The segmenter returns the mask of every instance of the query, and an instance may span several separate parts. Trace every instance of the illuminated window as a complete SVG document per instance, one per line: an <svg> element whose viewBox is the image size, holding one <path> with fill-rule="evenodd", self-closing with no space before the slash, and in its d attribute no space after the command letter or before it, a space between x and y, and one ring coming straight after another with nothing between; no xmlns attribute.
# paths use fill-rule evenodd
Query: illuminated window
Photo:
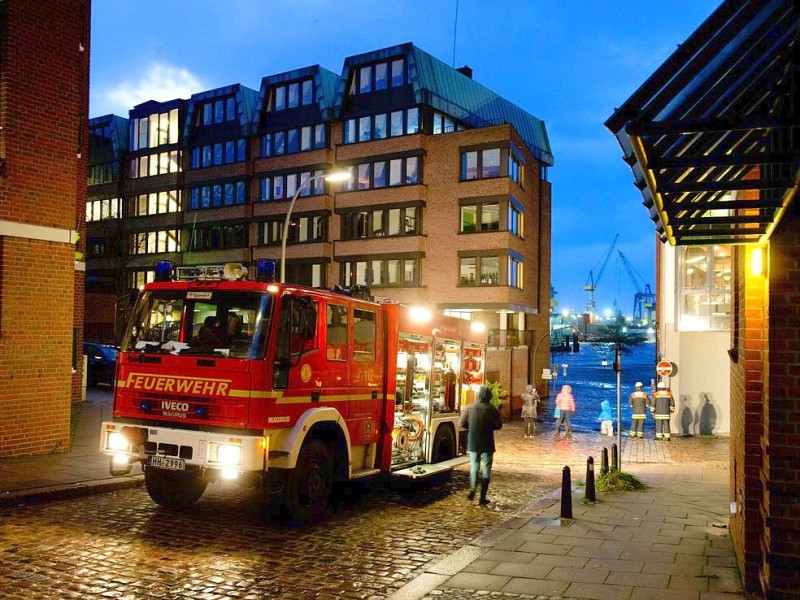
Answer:
<svg viewBox="0 0 800 600"><path fill-rule="evenodd" d="M419 258L396 259L375 258L355 261L346 261L340 264L340 286L349 287L356 285L363 285L377 287L410 287L419 285Z"/></svg>
<svg viewBox="0 0 800 600"><path fill-rule="evenodd" d="M135 151L148 148L155 148L159 146L177 143L179 135L178 108L162 113L157 113L144 117L130 120L131 150Z"/></svg>
<svg viewBox="0 0 800 600"><path fill-rule="evenodd" d="M678 284L680 303L677 307L678 317L678 329L682 331L713 331L728 330L730 325L731 280L732 274L732 248L728 246L685 246L676 249Z"/></svg>
<svg viewBox="0 0 800 600"><path fill-rule="evenodd" d="M462 151L461 156L461 181L507 176L522 186L523 163L518 153L513 147L490 148Z"/></svg>
<svg viewBox="0 0 800 600"><path fill-rule="evenodd" d="M499 280L499 256L462 256L459 260L459 285L490 286L498 285Z"/></svg>

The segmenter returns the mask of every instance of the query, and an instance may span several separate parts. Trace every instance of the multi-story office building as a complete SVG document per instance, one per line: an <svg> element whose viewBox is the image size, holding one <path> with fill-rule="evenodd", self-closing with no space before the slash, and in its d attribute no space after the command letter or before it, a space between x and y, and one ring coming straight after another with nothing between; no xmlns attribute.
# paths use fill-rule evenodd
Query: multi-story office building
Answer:
<svg viewBox="0 0 800 600"><path fill-rule="evenodd" d="M115 267L125 273L124 285L114 290L115 299L127 302L127 291L152 277L154 260L168 258L186 266L284 257L286 280L319 287L368 285L373 295L408 303L419 303L488 325L493 352L488 365L490 379L501 380L516 394L533 378L535 344L549 333L551 188L546 171L554 162L543 122L474 81L469 68L453 69L409 43L346 58L341 76L316 65L262 78L259 92L237 85L199 93L187 101L140 104L129 113L127 154L122 171L107 169L118 176L116 188L90 186L90 209L117 222L127 244ZM346 170L351 178L340 185L325 181L325 173ZM121 215L102 207L121 190L123 197ZM91 120L92 127L119 126L122 120L109 116ZM101 256L90 255L90 276L103 268ZM285 254L281 252L287 208L291 211ZM112 311L106 317L105 337L113 336ZM93 247L106 248L96 237L93 222L90 235ZM544 348L535 367L545 367L549 357ZM111 160L119 159L113 146Z"/></svg>

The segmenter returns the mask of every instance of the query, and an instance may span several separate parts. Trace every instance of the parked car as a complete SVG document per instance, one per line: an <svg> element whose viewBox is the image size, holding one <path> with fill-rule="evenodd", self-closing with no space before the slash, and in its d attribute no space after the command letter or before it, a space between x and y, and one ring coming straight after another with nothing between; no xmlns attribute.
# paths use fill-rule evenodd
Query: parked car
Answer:
<svg viewBox="0 0 800 600"><path fill-rule="evenodd" d="M118 350L115 346L94 342L84 342L83 347L84 354L87 356L87 387L96 387L100 385L113 386L116 367Z"/></svg>

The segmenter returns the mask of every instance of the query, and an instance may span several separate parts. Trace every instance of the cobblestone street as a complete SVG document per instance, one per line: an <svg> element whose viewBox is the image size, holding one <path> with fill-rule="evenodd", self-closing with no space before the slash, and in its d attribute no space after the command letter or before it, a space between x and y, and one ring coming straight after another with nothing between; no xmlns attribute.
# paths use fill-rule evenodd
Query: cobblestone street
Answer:
<svg viewBox="0 0 800 600"><path fill-rule="evenodd" d="M253 491L212 486L194 508L184 513L167 512L152 503L143 488L0 510L0 597L74 598L97 597L122 598L383 598L410 581L427 563L442 558L560 486L563 465L571 465L574 482L583 479L586 459L592 453L597 461L603 444L598 434L585 433L557 440L542 426L534 439L524 439L519 422L510 422L500 431L488 511L465 499L468 477L465 466L455 471L449 481L413 489L371 483L346 503L338 503L326 523L301 529L267 514ZM706 460L726 457L727 441L713 440L699 450L682 449L701 441L674 440L670 450L688 460L701 453Z"/></svg>

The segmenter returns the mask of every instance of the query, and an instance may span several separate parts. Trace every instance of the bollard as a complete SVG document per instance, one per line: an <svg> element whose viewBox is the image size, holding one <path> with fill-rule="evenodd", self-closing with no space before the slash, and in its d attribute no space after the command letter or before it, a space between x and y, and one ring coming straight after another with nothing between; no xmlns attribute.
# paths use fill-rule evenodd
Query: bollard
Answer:
<svg viewBox="0 0 800 600"><path fill-rule="evenodd" d="M614 472L618 470L618 448L616 443L612 443L612 455L611 459L612 461L611 468Z"/></svg>
<svg viewBox="0 0 800 600"><path fill-rule="evenodd" d="M572 519L572 506L571 485L570 466L564 466L562 470L561 510L561 518Z"/></svg>
<svg viewBox="0 0 800 600"><path fill-rule="evenodd" d="M595 491L595 486L594 463L593 457L589 456L587 460L586 485L585 488L585 499L593 502L596 500Z"/></svg>
<svg viewBox="0 0 800 600"><path fill-rule="evenodd" d="M609 470L609 466L608 449L604 446L602 450L601 461L601 474L607 474Z"/></svg>

